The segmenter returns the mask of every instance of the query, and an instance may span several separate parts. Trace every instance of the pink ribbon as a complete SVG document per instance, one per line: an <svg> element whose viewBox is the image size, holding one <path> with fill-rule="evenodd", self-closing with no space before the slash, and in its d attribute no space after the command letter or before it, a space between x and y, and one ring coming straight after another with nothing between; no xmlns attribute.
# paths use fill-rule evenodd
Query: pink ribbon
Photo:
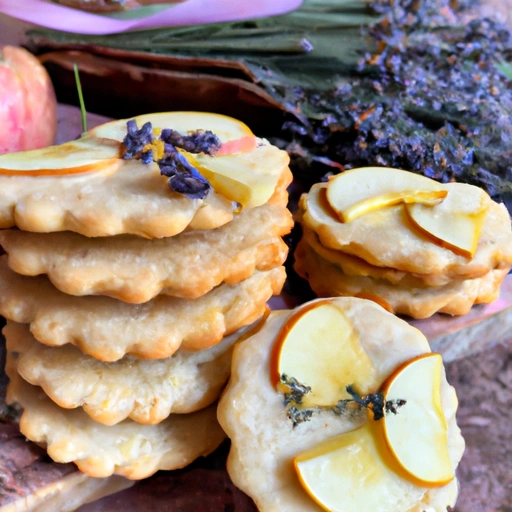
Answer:
<svg viewBox="0 0 512 512"><path fill-rule="evenodd" d="M23 21L53 29L84 34L111 34L130 30L155 28L159 27L189 25L235 21L277 15L292 11L300 6L303 0L189 0L143 18L126 20L117 19L86 12L41 0L0 0L0 12Z"/></svg>

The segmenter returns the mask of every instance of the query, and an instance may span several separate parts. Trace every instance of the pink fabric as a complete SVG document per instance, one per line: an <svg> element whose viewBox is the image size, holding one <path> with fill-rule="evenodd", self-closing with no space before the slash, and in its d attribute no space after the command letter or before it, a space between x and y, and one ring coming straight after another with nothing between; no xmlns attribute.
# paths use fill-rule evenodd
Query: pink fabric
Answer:
<svg viewBox="0 0 512 512"><path fill-rule="evenodd" d="M41 0L0 0L0 12L27 22L53 29L86 34L111 34L131 30L171 26L190 25L242 20L282 14L293 10L299 7L303 0L188 0L157 13L143 18L128 20L122 20L85 12Z"/></svg>

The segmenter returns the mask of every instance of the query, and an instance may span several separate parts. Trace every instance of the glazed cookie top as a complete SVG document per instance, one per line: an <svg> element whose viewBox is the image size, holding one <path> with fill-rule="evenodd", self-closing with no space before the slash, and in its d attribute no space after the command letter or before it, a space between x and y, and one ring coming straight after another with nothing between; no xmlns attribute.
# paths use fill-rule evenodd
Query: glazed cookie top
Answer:
<svg viewBox="0 0 512 512"><path fill-rule="evenodd" d="M219 404L218 419L233 443L228 461L228 471L235 484L253 498L261 511L373 510L376 503L385 511L406 512L425 510L440 512L453 505L457 495L457 482L452 475L463 453L464 443L455 419L457 400L454 389L447 384L440 356L431 354L427 341L420 332L370 301L351 298L315 300L293 311L273 312L262 329L251 338L235 346L231 381ZM434 474L429 482L409 465L423 464L424 456L419 438L415 440L415 429L400 430L402 438L415 446L406 452L413 454L413 461L403 461L393 439L393 415L386 407L397 406L396 418L429 423L412 392L397 392L405 405L398 400L386 401L392 396L390 382L398 383L408 372L404 371L413 364L420 366L424 363L438 369L433 373L415 370L406 388L430 395L434 388L439 399L435 414L444 430L437 442L427 446L426 452L439 452L442 474ZM376 420L379 407L375 403L366 410L353 401L368 399L367 406L379 393L380 389L386 404L384 419ZM351 445L362 457L350 459ZM359 488L361 493L342 493L345 488ZM333 494L339 502L339 509L328 501ZM308 474L308 467L320 460L320 464ZM329 488L329 482L334 482L335 490ZM360 500L354 510L354 500ZM396 454L389 458L389 450Z"/></svg>
<svg viewBox="0 0 512 512"><path fill-rule="evenodd" d="M302 223L315 232L322 246L355 256L374 266L416 274L426 282L442 284L448 279L480 277L495 268L506 268L512 264L512 235L510 219L505 206L494 202L482 191L473 186L457 183L442 185L424 178L428 182L436 183L447 196L436 198L437 203L430 204L414 203L410 197L399 197L394 201L384 202L388 194L370 191L357 205L344 204L347 195L355 193L348 188L340 190L334 187L337 177L330 182L314 185L309 193L301 198ZM363 180L369 178L361 173L360 189L370 185ZM457 239L444 240L452 233L462 233ZM347 171L357 177L361 170ZM404 171L395 172L415 176Z"/></svg>
<svg viewBox="0 0 512 512"><path fill-rule="evenodd" d="M116 121L96 128L75 141L34 151L0 156L0 228L16 227L26 231L47 232L70 230L91 237L129 233L151 238L171 237L185 230L214 229L232 220L240 208L251 208L275 200L282 202L282 190L290 180L287 154L261 139L257 139L243 123L221 115L187 112L142 115L132 120Z"/></svg>

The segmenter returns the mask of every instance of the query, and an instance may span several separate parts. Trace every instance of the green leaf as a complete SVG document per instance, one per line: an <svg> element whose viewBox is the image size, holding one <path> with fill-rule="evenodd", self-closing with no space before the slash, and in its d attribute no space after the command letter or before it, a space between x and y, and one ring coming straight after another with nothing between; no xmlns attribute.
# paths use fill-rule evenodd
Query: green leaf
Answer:
<svg viewBox="0 0 512 512"><path fill-rule="evenodd" d="M82 127L82 136L87 130L87 114L83 97L82 89L80 80L78 67L76 62L73 67L74 69L74 73L77 90L79 98L80 109L81 113Z"/></svg>

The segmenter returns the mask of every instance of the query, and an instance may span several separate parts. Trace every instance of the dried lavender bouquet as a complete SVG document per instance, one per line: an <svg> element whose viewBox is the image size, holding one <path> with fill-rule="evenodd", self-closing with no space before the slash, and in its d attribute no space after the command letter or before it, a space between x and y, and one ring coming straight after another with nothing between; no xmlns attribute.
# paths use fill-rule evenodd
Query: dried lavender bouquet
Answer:
<svg viewBox="0 0 512 512"><path fill-rule="evenodd" d="M40 46L94 50L112 48L137 55L139 65L141 55L178 58L180 64L200 61L210 76L229 77L235 68L246 83L259 88L284 115L279 117L279 135L274 141L292 154L295 175L304 186L320 180L328 173L363 165L394 166L414 171L444 182L454 180L475 184L484 188L497 200L504 201L512 212L512 153L510 147L512 132L512 84L511 77L512 39L507 28L489 20L476 20L464 25L466 9L475 7L473 0L306 0L300 9L287 15L245 22L163 29L104 37L79 35L48 31L34 31L31 39ZM268 134L277 131L269 126Z"/></svg>

